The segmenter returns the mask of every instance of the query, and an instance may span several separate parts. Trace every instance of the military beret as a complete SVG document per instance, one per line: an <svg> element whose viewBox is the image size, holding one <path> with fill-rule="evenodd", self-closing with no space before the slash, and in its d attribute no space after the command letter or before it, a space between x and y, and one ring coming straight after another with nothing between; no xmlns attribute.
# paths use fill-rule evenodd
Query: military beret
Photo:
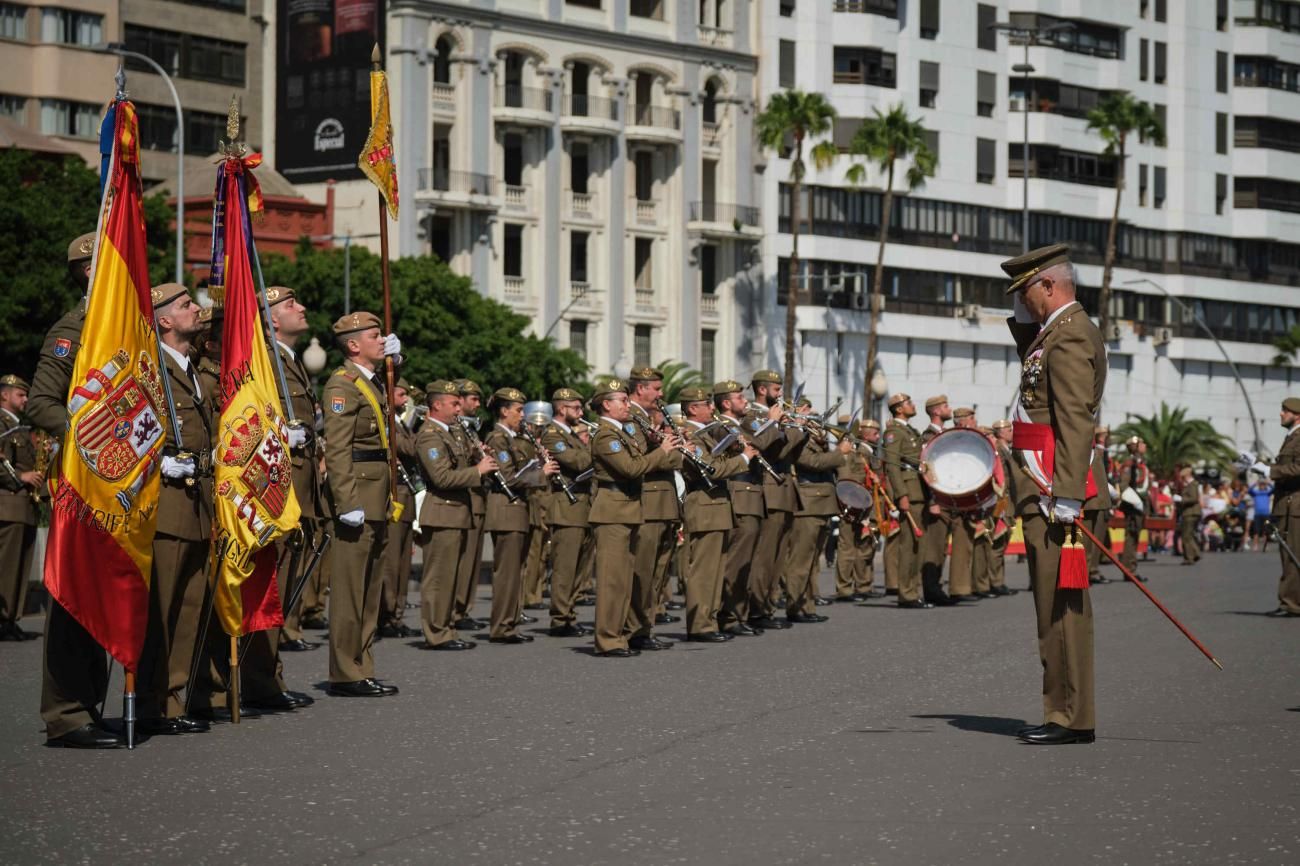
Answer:
<svg viewBox="0 0 1300 866"><path fill-rule="evenodd" d="M1300 398L1296 397L1288 397L1282 401L1282 408L1287 411L1297 414L1300 414Z"/></svg>
<svg viewBox="0 0 1300 866"><path fill-rule="evenodd" d="M867 419L856 422L861 430L870 429L880 429L881 425L876 419Z"/></svg>
<svg viewBox="0 0 1300 866"><path fill-rule="evenodd" d="M810 398L806 397L800 397L796 404L797 407L811 407L812 405Z"/></svg>
<svg viewBox="0 0 1300 866"><path fill-rule="evenodd" d="M1008 429L1013 427L1012 421L1005 419L1000 419L992 423L992 429L995 430Z"/></svg>
<svg viewBox="0 0 1300 866"><path fill-rule="evenodd" d="M429 396L450 395L460 395L461 391L458 387L455 382L444 380L436 380L427 384L425 390Z"/></svg>
<svg viewBox="0 0 1300 866"><path fill-rule="evenodd" d="M663 375L661 371L649 366L633 367L630 372L629 379L631 382L654 381L662 381Z"/></svg>
<svg viewBox="0 0 1300 866"><path fill-rule="evenodd" d="M410 383L403 377L399 377L395 383L395 387L400 388L409 392L412 390Z"/></svg>
<svg viewBox="0 0 1300 866"><path fill-rule="evenodd" d="M459 390L460 396L473 395L477 395L481 397L483 392L478 384L472 380L463 378L454 380L453 383Z"/></svg>
<svg viewBox="0 0 1300 866"><path fill-rule="evenodd" d="M710 400L712 396L710 390L702 387L692 386L681 389L678 402L682 404L706 401Z"/></svg>
<svg viewBox="0 0 1300 866"><path fill-rule="evenodd" d="M592 402L617 393L626 393L627 389L627 384L617 377L599 378L595 384Z"/></svg>
<svg viewBox="0 0 1300 866"><path fill-rule="evenodd" d="M716 397L724 397L730 394L742 391L743 387L738 381L732 380L726 380L715 383L712 387L712 394Z"/></svg>
<svg viewBox="0 0 1300 866"><path fill-rule="evenodd" d="M910 395L900 392L891 396L888 401L888 407L892 409L896 406L911 400Z"/></svg>
<svg viewBox="0 0 1300 866"><path fill-rule="evenodd" d="M343 337L355 333L381 327L381 323L378 317L372 313L362 311L346 314L334 323L332 330L336 337Z"/></svg>
<svg viewBox="0 0 1300 866"><path fill-rule="evenodd" d="M6 374L0 378L0 387L14 387L26 390L30 390L30 386L28 382L22 378L14 374Z"/></svg>
<svg viewBox="0 0 1300 866"><path fill-rule="evenodd" d="M266 288L266 299L269 307L290 299L296 297L294 289L281 286L271 286Z"/></svg>
<svg viewBox="0 0 1300 866"><path fill-rule="evenodd" d="M153 305L155 309L165 306L182 295L187 294L188 291L185 286L177 283L165 283L151 288L151 297Z"/></svg>
<svg viewBox="0 0 1300 866"><path fill-rule="evenodd" d="M949 402L947 395L942 394L931 397L925 401L925 408L927 411L938 406Z"/></svg>
<svg viewBox="0 0 1300 866"><path fill-rule="evenodd" d="M959 418L971 416L975 415L975 410L970 407L960 407L954 410L953 415L954 418Z"/></svg>
<svg viewBox="0 0 1300 866"><path fill-rule="evenodd" d="M768 369L763 369L755 372L751 379L751 384L782 384L782 378L776 371Z"/></svg>
<svg viewBox="0 0 1300 866"><path fill-rule="evenodd" d="M91 232L79 236L70 243L67 250L67 260L69 264L90 259L93 254L96 238L96 232Z"/></svg>
<svg viewBox="0 0 1300 866"><path fill-rule="evenodd" d="M527 398L521 390L511 387L503 387L495 391L492 395L489 401L489 405L498 406L505 403L524 403L528 402Z"/></svg>
<svg viewBox="0 0 1300 866"><path fill-rule="evenodd" d="M1069 246L1065 244L1054 244L1041 247L1001 263L1002 269L1012 280L1005 294L1012 294L1037 274L1055 265L1069 262Z"/></svg>
<svg viewBox="0 0 1300 866"><path fill-rule="evenodd" d="M572 388L562 387L554 391L551 398L552 402L571 401L580 401L582 398L581 394Z"/></svg>

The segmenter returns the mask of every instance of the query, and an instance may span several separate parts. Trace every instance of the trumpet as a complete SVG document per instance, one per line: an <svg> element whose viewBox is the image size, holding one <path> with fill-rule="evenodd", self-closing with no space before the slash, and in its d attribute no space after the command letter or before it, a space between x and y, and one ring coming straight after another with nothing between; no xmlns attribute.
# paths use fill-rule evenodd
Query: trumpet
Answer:
<svg viewBox="0 0 1300 866"><path fill-rule="evenodd" d="M495 457L478 435L478 429L477 418L472 418L468 416L459 416L458 420L473 445L477 447L484 456ZM511 503L518 501L519 495L510 487L503 474L499 469L492 471L492 477L500 487L501 491Z"/></svg>
<svg viewBox="0 0 1300 866"><path fill-rule="evenodd" d="M735 435L738 442L744 447L751 444L741 431L739 424L732 419L727 419L715 411L713 415L715 422L729 429L731 433ZM752 462L757 462L761 469L771 477L779 484L784 482L785 478L782 474L776 471L760 452L755 455Z"/></svg>
<svg viewBox="0 0 1300 866"><path fill-rule="evenodd" d="M594 435L600 428L600 424L588 420L584 417L579 417L576 421L576 423L581 425L586 428L589 433Z"/></svg>

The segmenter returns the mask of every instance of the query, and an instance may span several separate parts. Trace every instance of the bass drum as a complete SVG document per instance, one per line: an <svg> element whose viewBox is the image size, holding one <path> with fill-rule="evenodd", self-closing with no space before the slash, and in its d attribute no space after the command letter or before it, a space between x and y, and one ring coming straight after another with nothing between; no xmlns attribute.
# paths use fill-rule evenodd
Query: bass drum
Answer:
<svg viewBox="0 0 1300 866"><path fill-rule="evenodd" d="M933 501L943 507L964 512L986 510L995 503L994 473L997 462L995 449L984 434L972 429L954 428L940 433L923 447L921 455L922 476L931 491Z"/></svg>
<svg viewBox="0 0 1300 866"><path fill-rule="evenodd" d="M836 483L836 493L842 517L846 521L857 522L865 519L870 512L872 504L871 497L865 486L858 482L850 480L841 480Z"/></svg>

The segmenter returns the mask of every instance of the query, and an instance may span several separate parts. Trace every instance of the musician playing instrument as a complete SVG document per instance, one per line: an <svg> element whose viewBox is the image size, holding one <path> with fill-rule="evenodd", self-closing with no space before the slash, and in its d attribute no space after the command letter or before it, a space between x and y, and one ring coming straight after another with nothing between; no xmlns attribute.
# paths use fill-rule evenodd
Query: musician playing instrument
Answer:
<svg viewBox="0 0 1300 866"><path fill-rule="evenodd" d="M18 624L24 613L28 575L36 536L37 520L36 505L45 480L44 473L36 469L39 453L33 442L30 428L19 424L27 402L29 384L17 375L9 374L0 378L0 641L25 641L39 636L21 629Z"/></svg>
<svg viewBox="0 0 1300 866"><path fill-rule="evenodd" d="M859 517L841 515L836 554L836 602L855 602L884 595L872 591L874 576L874 558L877 546L876 502L873 495L871 507ZM879 421L868 419L851 423L844 438L853 443L853 450L839 470L837 478L863 484L871 490L866 478L868 469L880 471L879 460L873 456L874 449L880 439L881 431Z"/></svg>
<svg viewBox="0 0 1300 866"><path fill-rule="evenodd" d="M574 502L558 493L553 496L549 516L553 553L550 605L550 635L556 637L578 637L590 634L592 629L577 622L575 609L583 563L589 562L594 546L594 538L589 528L592 456L588 439L584 438L581 422L583 411L580 393L570 388L560 388L551 395L553 417L540 436L542 444L559 465L562 475L555 476L566 480L574 497Z"/></svg>

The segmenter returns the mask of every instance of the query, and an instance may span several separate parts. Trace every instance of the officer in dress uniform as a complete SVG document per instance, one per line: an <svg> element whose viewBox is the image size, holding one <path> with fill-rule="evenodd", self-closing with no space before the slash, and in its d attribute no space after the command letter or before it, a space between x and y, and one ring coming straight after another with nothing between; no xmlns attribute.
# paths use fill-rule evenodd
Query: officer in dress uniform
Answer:
<svg viewBox="0 0 1300 866"><path fill-rule="evenodd" d="M1085 512L1085 523L1095 536L1105 544L1109 544L1109 523L1111 510L1113 506L1110 478L1110 460L1106 450L1109 437L1109 428L1099 425L1095 429L1094 452L1092 471L1098 485L1097 507L1090 511ZM1091 584L1101 584L1110 582L1100 572L1102 553L1101 548L1094 544L1088 544L1088 559L1089 579Z"/></svg>
<svg viewBox="0 0 1300 866"><path fill-rule="evenodd" d="M579 637L591 634L591 629L577 622L575 608L583 563L590 558L595 543L589 527L592 458L589 445L575 428L583 416L581 396L576 390L561 387L551 397L553 417L542 433L540 441L559 466L577 500L572 504L560 493L553 494L549 515L553 554L551 583L549 635L556 637ZM586 473L588 477L578 481Z"/></svg>
<svg viewBox="0 0 1300 866"><path fill-rule="evenodd" d="M779 425L785 413L782 405L783 387L781 376L775 370L765 369L754 373L750 382L755 396L742 420L745 433L781 480L765 472L763 479L765 516L760 527L749 575L749 626L758 629L785 629L791 627L789 621L775 617L776 601L779 594L779 583L789 551L789 538L797 506L796 481L793 476L791 458L806 436L802 429Z"/></svg>
<svg viewBox="0 0 1300 866"><path fill-rule="evenodd" d="M1107 372L1106 349L1099 330L1076 300L1074 270L1068 259L1068 247L1063 244L1037 249L1001 264L1012 281L1007 293L1014 293L1016 313L1008 322L1023 364L1014 435L1017 457L1047 493L1027 502L1022 516L1035 604L1043 685L1044 724L1020 731L1022 741L1047 745L1094 742L1095 734L1092 609L1086 578L1086 554L1077 550L1083 588L1060 588L1062 550L1100 481L1091 474L1093 435Z"/></svg>
<svg viewBox="0 0 1300 866"><path fill-rule="evenodd" d="M467 544L473 552L461 560L456 580L454 616L454 623L457 630L470 631L486 627L487 623L476 619L472 616L481 566L488 487L470 488L470 501L474 520L469 532ZM470 423L476 431L483 393L479 385L471 379L454 379L461 399L461 414L457 424L451 427L451 432L471 454L483 450L472 440L479 434L468 432L465 425Z"/></svg>
<svg viewBox="0 0 1300 866"><path fill-rule="evenodd" d="M438 379L427 386L429 413L419 432L415 446L427 486L419 518L421 529L422 570L420 586L422 623L426 649L441 651L460 651L475 648L474 642L461 639L455 624L456 591L460 575L466 570L465 561L476 554L473 529L483 523L483 512L476 514L473 507L473 492L482 490L485 476L500 469L495 458L471 448L460 427L458 420L462 407L459 389L453 382Z"/></svg>
<svg viewBox="0 0 1300 866"><path fill-rule="evenodd" d="M24 641L38 636L20 629L19 622L23 614L37 522L36 498L44 487L44 474L36 470L37 452L28 429L20 429L20 417L26 407L30 385L18 375L8 374L0 378L0 510L0 640Z"/></svg>
<svg viewBox="0 0 1300 866"><path fill-rule="evenodd" d="M886 556L895 558L898 581L898 607L905 609L926 609L934 606L922 596L921 563L921 545L912 526L921 526L926 514L925 491L918 469L920 461L921 436L907 421L917 413L912 398L903 392L890 397L888 404L892 416L886 427L884 437L884 460L890 492L899 511L897 532L888 539Z"/></svg>
<svg viewBox="0 0 1300 866"><path fill-rule="evenodd" d="M947 606L957 602L943 591L942 583L944 564L948 554L949 536L959 516L955 511L944 508L932 501L930 489L922 480L926 498L921 545L921 569L922 587L925 601L936 606ZM953 418L953 412L946 394L933 396L926 400L925 408L929 417L929 425L921 432L920 441L922 448L944 430L944 424Z"/></svg>
<svg viewBox="0 0 1300 866"><path fill-rule="evenodd" d="M410 400L410 384L403 378L395 382L393 400L395 416L394 435L398 453L399 469L396 481L395 501L401 506L400 517L388 523L380 614L380 637L401 638L420 636L420 631L405 625L404 618L408 585L412 568L413 534L416 511L414 480L418 475L415 423L419 419Z"/></svg>
<svg viewBox="0 0 1300 866"><path fill-rule="evenodd" d="M329 695L344 697L383 697L397 694L398 687L375 680L373 645L376 639L388 521L393 517L392 486L388 461L390 445L383 369L386 357L400 356L400 342L394 334L382 335L380 318L367 311L343 315L333 326L334 337L346 360L329 378L323 390L326 470L336 512L331 557L331 585L329 597Z"/></svg>
<svg viewBox="0 0 1300 866"><path fill-rule="evenodd" d="M1279 419L1287 434L1271 468L1256 462L1254 469L1272 480L1275 484L1273 514L1278 523L1278 530L1290 548L1290 554L1284 549L1280 549L1282 569L1278 592L1278 607L1268 615L1278 617L1300 617L1300 566L1292 554L1300 555L1300 434L1300 397L1288 397L1282 402Z"/></svg>
<svg viewBox="0 0 1300 866"><path fill-rule="evenodd" d="M725 482L731 506L733 527L725 536L721 608L718 618L720 629L735 636L755 636L763 634L763 629L749 624L751 591L750 583L754 553L765 511L763 487L765 471L757 461L758 449L747 435L754 432L743 424L748 406L741 384L734 380L725 380L714 384L712 391L714 411L721 424L719 439L735 430L739 435L727 451L727 457L743 454L748 446L755 447L755 459L750 461L747 471L726 478ZM757 438L770 441L780 434L774 422L769 430Z"/></svg>
<svg viewBox="0 0 1300 866"><path fill-rule="evenodd" d="M1147 445L1139 436L1133 436L1125 443L1130 455L1121 467L1119 483L1120 497L1120 508L1125 520L1125 538L1121 561L1125 567L1135 574L1138 566L1138 547L1145 516L1151 512L1150 496L1150 471L1145 458Z"/></svg>

